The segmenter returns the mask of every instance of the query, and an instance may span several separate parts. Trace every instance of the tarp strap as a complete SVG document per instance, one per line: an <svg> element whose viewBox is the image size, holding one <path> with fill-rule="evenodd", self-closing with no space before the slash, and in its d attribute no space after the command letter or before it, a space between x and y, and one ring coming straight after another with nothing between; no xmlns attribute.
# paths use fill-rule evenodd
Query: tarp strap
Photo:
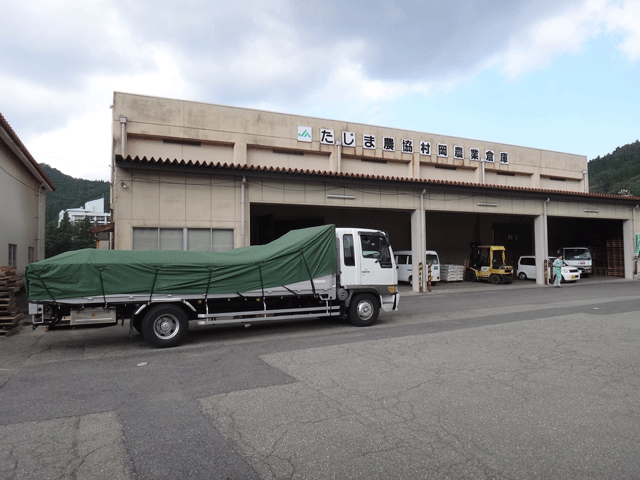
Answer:
<svg viewBox="0 0 640 480"><path fill-rule="evenodd" d="M303 260L305 266L307 270L312 288L313 294L316 295L316 291L312 275L308 265L306 259L302 250L299 250L300 254Z"/></svg>
<svg viewBox="0 0 640 480"><path fill-rule="evenodd" d="M156 282L160 268L156 268L154 278L151 290L149 302L153 301L152 300L154 290Z"/></svg>
<svg viewBox="0 0 640 480"><path fill-rule="evenodd" d="M50 290L49 290L47 286L40 276L41 275L37 272L34 272L51 298L55 304L57 302L54 297Z"/></svg>
<svg viewBox="0 0 640 480"><path fill-rule="evenodd" d="M281 287L285 289L294 295L299 296L297 297L301 296L289 288L285 285L281 285L283 286Z"/></svg>
<svg viewBox="0 0 640 480"><path fill-rule="evenodd" d="M102 274L104 267L98 269L99 273L100 280L103 297L104 301L105 307L107 306L106 294L105 293L104 284Z"/></svg>
<svg viewBox="0 0 640 480"><path fill-rule="evenodd" d="M207 288L205 292L205 304L206 304L208 297L212 275L212 270L213 269L209 268L209 276L207 284Z"/></svg>
<svg viewBox="0 0 640 480"><path fill-rule="evenodd" d="M261 286L262 294L263 298L265 296L264 293L264 283L262 274L261 265L258 265L258 269L259 273Z"/></svg>

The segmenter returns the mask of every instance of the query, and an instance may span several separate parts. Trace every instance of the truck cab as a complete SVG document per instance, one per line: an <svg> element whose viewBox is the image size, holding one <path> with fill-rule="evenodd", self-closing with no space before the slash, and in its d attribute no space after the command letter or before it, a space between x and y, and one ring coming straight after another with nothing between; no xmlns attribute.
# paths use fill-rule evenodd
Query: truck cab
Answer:
<svg viewBox="0 0 640 480"><path fill-rule="evenodd" d="M358 318L351 310L351 305L358 302L363 297L369 302L374 297L383 311L397 310L399 301L398 288L398 279L394 255L386 233L375 230L351 228L336 228L336 232L338 252L337 258L338 264L338 299L345 299L346 312L352 322ZM374 308L371 304L367 308Z"/></svg>
<svg viewBox="0 0 640 480"><path fill-rule="evenodd" d="M566 265L578 268L580 271L581 278L587 278L592 271L592 258L589 250L585 247L566 247L561 249L564 261Z"/></svg>

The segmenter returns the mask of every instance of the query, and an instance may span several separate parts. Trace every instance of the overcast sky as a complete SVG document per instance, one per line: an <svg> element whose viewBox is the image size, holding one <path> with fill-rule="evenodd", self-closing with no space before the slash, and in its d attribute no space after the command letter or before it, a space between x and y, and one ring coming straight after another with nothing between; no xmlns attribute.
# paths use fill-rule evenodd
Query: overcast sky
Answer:
<svg viewBox="0 0 640 480"><path fill-rule="evenodd" d="M111 150L111 102L115 91L261 109L587 155L589 160L640 138L640 0L541 0L343 1L284 0L78 1L0 0L0 111L38 162L49 164L74 177L108 180Z"/></svg>

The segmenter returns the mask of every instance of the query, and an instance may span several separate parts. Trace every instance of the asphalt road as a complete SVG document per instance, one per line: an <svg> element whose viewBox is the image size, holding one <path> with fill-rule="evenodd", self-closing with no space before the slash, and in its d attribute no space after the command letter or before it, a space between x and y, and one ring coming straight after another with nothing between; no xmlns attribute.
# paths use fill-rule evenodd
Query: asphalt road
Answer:
<svg viewBox="0 0 640 480"><path fill-rule="evenodd" d="M399 313L383 314L375 327L357 328L339 320L297 322L247 328L194 327L183 346L165 351L149 347L139 336L129 337L127 327L46 331L23 326L18 334L0 338L0 478L7 479L465 479L597 479L640 478L640 284L636 281L587 279L559 289L515 281L512 285L440 284L430 294L402 296Z"/></svg>

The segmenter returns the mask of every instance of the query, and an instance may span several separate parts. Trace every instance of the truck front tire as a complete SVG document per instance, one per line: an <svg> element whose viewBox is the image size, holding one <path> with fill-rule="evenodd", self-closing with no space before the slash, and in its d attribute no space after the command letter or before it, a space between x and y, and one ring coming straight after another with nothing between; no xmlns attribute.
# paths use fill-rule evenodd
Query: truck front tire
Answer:
<svg viewBox="0 0 640 480"><path fill-rule="evenodd" d="M175 305L158 305L149 311L142 322L141 329L141 333L146 341L158 347L172 347L178 345L185 336L188 330L188 320L184 311Z"/></svg>
<svg viewBox="0 0 640 480"><path fill-rule="evenodd" d="M369 326L375 323L379 314L379 307L377 299L371 294L358 294L353 297L349 306L348 315L350 321L357 326Z"/></svg>

